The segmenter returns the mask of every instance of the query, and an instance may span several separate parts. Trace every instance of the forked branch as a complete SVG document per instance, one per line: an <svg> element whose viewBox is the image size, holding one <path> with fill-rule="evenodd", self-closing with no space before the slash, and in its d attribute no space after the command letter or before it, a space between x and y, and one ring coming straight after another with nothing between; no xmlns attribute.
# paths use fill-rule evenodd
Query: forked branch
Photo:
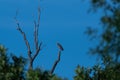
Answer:
<svg viewBox="0 0 120 80"><path fill-rule="evenodd" d="M19 22L18 23L17 19L15 19L17 24L17 29L22 35L26 46L28 51L29 65L29 69L33 69L33 63L35 59L39 53L41 49L42 43L42 41L39 45L38 38L39 27L40 21L40 8L38 8L38 19L37 24L34 20L34 39L35 47L35 51L33 55L30 55L34 52L31 52L30 44L29 43L26 37L25 31L24 33L20 27Z"/></svg>

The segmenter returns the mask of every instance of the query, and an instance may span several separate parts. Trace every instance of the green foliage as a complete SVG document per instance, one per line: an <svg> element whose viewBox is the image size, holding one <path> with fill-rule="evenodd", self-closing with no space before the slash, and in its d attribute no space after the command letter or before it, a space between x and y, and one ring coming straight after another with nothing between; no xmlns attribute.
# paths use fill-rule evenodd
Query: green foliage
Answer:
<svg viewBox="0 0 120 80"><path fill-rule="evenodd" d="M75 75L74 80L119 80L120 78L119 74L120 76L120 64L111 64L113 65L110 64L106 66L102 64L98 64L96 65L95 65L91 68L86 68L78 66L76 69L76 77Z"/></svg>
<svg viewBox="0 0 120 80"><path fill-rule="evenodd" d="M102 16L100 22L101 20L102 26L101 24L102 28L102 33L100 33L99 38L100 36L99 43L95 48L90 49L90 52L93 54L98 54L100 56L101 60L99 64L94 66L91 69L91 73L89 74L92 74L92 80L120 80L119 74L120 76L120 71L118 67L120 67L120 60L119 62L120 58L120 0L91 0L91 2L93 10L95 9L97 13L97 10L103 10L104 15Z"/></svg>
<svg viewBox="0 0 120 80"><path fill-rule="evenodd" d="M42 73L40 69L36 69L34 70L28 70L26 77L27 77L27 80L31 80L35 79L36 80L40 80L38 79L42 77L42 75L41 77ZM41 78L41 80L42 80L42 79Z"/></svg>
<svg viewBox="0 0 120 80"><path fill-rule="evenodd" d="M106 2L106 0L91 0L91 2L94 8L95 7L99 7L103 6Z"/></svg>
<svg viewBox="0 0 120 80"><path fill-rule="evenodd" d="M57 75L52 74L51 75L49 71L44 71L39 68L27 70L28 69L25 69L27 62L25 61L28 61L24 58L20 56L21 57L18 57L12 54L13 55L8 56L7 54L7 50L4 46L0 45L0 80L63 80L62 78L55 76Z"/></svg>
<svg viewBox="0 0 120 80"><path fill-rule="evenodd" d="M95 47L97 48L92 49L92 53L96 53L100 55L101 55L102 58L106 58L107 55L109 59L110 58L114 61L118 62L120 54L120 48L119 50L120 46L120 0L108 0L110 1L106 0L95 0L97 2L93 2L95 1L93 0L90 1L94 1L90 4L95 4L93 5L91 6L94 7L94 5L97 5L98 3L100 4L101 2L99 1L104 1L105 3L105 4L99 7L100 8L104 10L104 12L103 10L104 14L101 18L101 22L103 25L103 31L101 35L100 42L98 46ZM95 6L95 8L99 10L97 6L96 8Z"/></svg>
<svg viewBox="0 0 120 80"><path fill-rule="evenodd" d="M76 70L76 77L75 75L74 80L116 80L120 80L120 49L120 0L91 0L91 4L92 9L96 11L97 13L97 10L103 10L104 15L102 16L100 22L101 20L102 26L102 33L98 33L100 34L98 36L100 37L99 42L99 44L95 47L91 49L90 48L90 53L95 54L96 54L101 58L100 63L95 65L88 70L89 69L78 66ZM93 35L97 35L94 30L95 29L89 28L88 28L86 32L90 36L94 38ZM97 28L96 31L98 30ZM87 73L88 71L89 73ZM90 69L90 72L89 71ZM87 79L86 78L87 76Z"/></svg>
<svg viewBox="0 0 120 80"><path fill-rule="evenodd" d="M63 79L56 76L57 75L50 74L50 72L48 71L43 71L38 68L34 70L28 70L26 77L27 77L27 80L63 80Z"/></svg>
<svg viewBox="0 0 120 80"><path fill-rule="evenodd" d="M120 76L120 73L118 69L116 67L120 65L114 64L111 65L110 63L109 65L102 67L104 66L97 65L93 67L93 73L94 71L93 80L97 79L98 80L107 80L105 79L112 80L119 80L120 79L119 74Z"/></svg>
<svg viewBox="0 0 120 80"><path fill-rule="evenodd" d="M76 71L75 69L76 75L75 77L74 75L74 80L90 80L92 78L90 77L91 69L82 67L81 67L78 65Z"/></svg>
<svg viewBox="0 0 120 80"><path fill-rule="evenodd" d="M24 71L25 59L23 57L19 57L19 58L15 56L13 56L11 62L10 59L9 55L8 57L6 53L7 51L6 47L5 49L4 46L0 45L0 80L3 80L1 79L6 80L17 80L15 79L20 80L24 78Z"/></svg>

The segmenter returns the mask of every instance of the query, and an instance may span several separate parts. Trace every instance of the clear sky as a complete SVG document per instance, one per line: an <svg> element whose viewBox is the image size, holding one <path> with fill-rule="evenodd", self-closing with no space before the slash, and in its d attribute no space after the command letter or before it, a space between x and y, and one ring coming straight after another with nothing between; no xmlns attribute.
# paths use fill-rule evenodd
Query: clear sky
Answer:
<svg viewBox="0 0 120 80"><path fill-rule="evenodd" d="M87 37L84 33L84 32L88 25L89 26L94 26L94 27L98 26L99 18L100 14L95 14L97 15L91 14L93 13L88 14L87 11L89 8L89 2L85 2L88 0L81 2L81 0L41 0L40 2L37 0L0 0L0 44L2 44L6 46L9 50L9 52L14 53L19 56L20 55L27 57L27 51L23 38L20 33L16 30L16 24L14 20L15 14L16 14L16 10L18 10L18 15L17 17L20 23L21 27L26 33L28 39L31 45L32 50L34 50L33 37L33 32L34 26L33 22L37 17L37 10L39 3L41 7L41 16L39 34L39 40L43 42L44 47L35 61L34 67L40 67L44 69L50 70L54 62L57 58L57 55L58 49L56 45L56 42L60 42L63 46L64 47L64 51L62 53L61 60L56 69L55 72L58 76L66 77L71 80L72 80L72 78L75 74L74 70L78 64L82 66L89 67L96 63L95 58L87 53L90 47L95 45L97 43L89 41L88 35Z"/></svg>

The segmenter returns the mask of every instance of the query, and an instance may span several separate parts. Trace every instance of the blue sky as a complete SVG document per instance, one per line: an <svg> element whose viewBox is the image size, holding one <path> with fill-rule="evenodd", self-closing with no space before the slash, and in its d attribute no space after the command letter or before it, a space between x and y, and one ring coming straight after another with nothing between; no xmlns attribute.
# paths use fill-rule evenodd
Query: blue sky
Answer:
<svg viewBox="0 0 120 80"><path fill-rule="evenodd" d="M19 56L20 55L27 57L27 51L23 38L20 33L16 30L16 24L14 20L15 14L16 14L16 10L18 10L18 14L17 19L19 20L21 27L25 32L33 50L34 50L33 37L33 32L34 26L33 22L37 17L37 9L39 4L40 4L41 10L41 16L39 34L39 40L43 42L44 47L37 58L36 59L34 65L34 67L41 67L39 68L50 70L54 62L57 58L57 55L58 49L56 45L56 42L60 42L63 46L65 50L62 53L61 60L56 69L55 72L58 76L66 77L71 80L72 80L72 78L75 74L74 70L78 64L82 66L89 67L93 65L96 61L95 57L92 56L87 53L90 47L95 45L97 42L93 41L95 42L89 41L88 35L87 37L84 33L84 32L88 25L89 26L98 27L100 13L99 13L95 15L91 13L90 14L86 13L90 6L89 2L83 1L85 2L81 2L81 0L41 0L40 2L37 0L0 0L0 43L4 45L8 48L10 52L14 53Z"/></svg>

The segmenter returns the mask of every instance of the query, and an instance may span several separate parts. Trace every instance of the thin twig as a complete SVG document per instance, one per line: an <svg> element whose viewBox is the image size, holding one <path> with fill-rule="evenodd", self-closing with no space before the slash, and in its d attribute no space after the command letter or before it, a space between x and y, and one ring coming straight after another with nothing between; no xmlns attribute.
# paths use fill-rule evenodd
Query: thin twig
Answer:
<svg viewBox="0 0 120 80"><path fill-rule="evenodd" d="M40 22L40 6L38 9L38 19L37 24L35 20L34 22L34 44L35 42L36 52L39 47L38 42L38 35Z"/></svg>
<svg viewBox="0 0 120 80"><path fill-rule="evenodd" d="M36 51L38 48L38 31L37 28L38 30L37 26L36 21L34 21L34 40Z"/></svg>
<svg viewBox="0 0 120 80"><path fill-rule="evenodd" d="M38 11L38 25L37 25L39 28L40 21L40 17L41 11L39 6Z"/></svg>
<svg viewBox="0 0 120 80"><path fill-rule="evenodd" d="M29 68L32 68L32 61L33 63L31 54L32 53L31 50L28 40L27 40L25 32L23 32L19 25L18 21L17 24L17 29L22 35L26 45L28 52L28 57L30 61Z"/></svg>

